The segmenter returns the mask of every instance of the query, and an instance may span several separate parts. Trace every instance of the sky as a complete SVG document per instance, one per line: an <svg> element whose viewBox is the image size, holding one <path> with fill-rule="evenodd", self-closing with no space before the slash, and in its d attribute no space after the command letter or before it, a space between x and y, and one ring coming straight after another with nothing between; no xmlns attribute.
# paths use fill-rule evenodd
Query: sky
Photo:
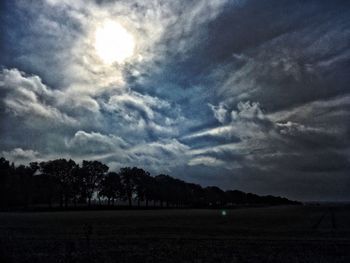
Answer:
<svg viewBox="0 0 350 263"><path fill-rule="evenodd" d="M340 201L350 199L350 2L337 0L263 0L178 0L117 1L107 0L2 0L0 7L0 155L19 164L59 158L71 158L79 162L83 160L97 160L106 163L112 171L127 166L140 166L155 175L163 173L191 182L263 194L279 195L294 199Z"/></svg>

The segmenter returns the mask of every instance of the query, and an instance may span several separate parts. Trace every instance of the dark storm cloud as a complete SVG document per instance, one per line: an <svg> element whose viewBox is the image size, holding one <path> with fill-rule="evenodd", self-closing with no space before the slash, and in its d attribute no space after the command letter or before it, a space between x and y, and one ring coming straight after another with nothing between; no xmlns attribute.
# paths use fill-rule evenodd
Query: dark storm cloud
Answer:
<svg viewBox="0 0 350 263"><path fill-rule="evenodd" d="M3 33L0 62L2 66L0 82L1 152L8 158L22 162L64 156L78 159L97 159L107 162L113 169L126 165L140 165L154 173L168 172L177 177L204 184L214 184L226 188L236 188L261 194L276 194L305 199L350 199L349 193L345 190L350 181L346 174L349 170L350 150L350 97L348 84L350 80L350 6L348 1L260 1L256 0L216 1L91 1L47 0L32 2L16 0L2 3L1 29ZM105 19L117 19L136 36L137 56L127 64L110 66L102 65L94 53L92 41L95 27Z"/></svg>
<svg viewBox="0 0 350 263"><path fill-rule="evenodd" d="M252 38L251 42L256 42L255 46L243 45L244 51L233 48L229 50L247 59L244 64L237 67L236 58L226 62L223 69L218 69L213 76L225 81L218 87L220 95L241 99L259 101L268 111L274 111L315 100L343 94L347 92L346 84L349 78L344 71L349 57L349 18L348 20L349 10L343 2L321 3L308 1L302 5L296 1L290 4L280 1L271 8L266 8L249 21L254 24L254 28L245 27L243 32L249 32L248 36ZM249 42L249 37L242 38ZM265 19L259 18L265 14Z"/></svg>

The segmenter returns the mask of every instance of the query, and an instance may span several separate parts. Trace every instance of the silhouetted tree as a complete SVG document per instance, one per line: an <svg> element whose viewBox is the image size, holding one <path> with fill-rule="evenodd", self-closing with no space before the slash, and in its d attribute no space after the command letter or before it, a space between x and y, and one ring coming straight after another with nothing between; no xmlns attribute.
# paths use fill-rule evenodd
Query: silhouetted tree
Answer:
<svg viewBox="0 0 350 263"><path fill-rule="evenodd" d="M127 167L120 169L120 176L121 180L124 190L125 198L128 202L129 207L133 206L132 205L132 201L133 195L135 192L135 185L133 177L134 173L134 172L133 168Z"/></svg>
<svg viewBox="0 0 350 263"><path fill-rule="evenodd" d="M84 203L86 204L87 197L85 192L84 183L84 173L82 168L77 164L72 171L71 176L72 174L71 183L71 193L73 201L74 207L76 207L78 203Z"/></svg>
<svg viewBox="0 0 350 263"><path fill-rule="evenodd" d="M82 190L83 192L86 196L88 200L88 205L90 206L91 205L91 201L93 194L97 191L102 180L105 174L108 172L109 168L108 166L98 161L86 161L84 160L82 164Z"/></svg>
<svg viewBox="0 0 350 263"><path fill-rule="evenodd" d="M114 172L109 172L102 180L100 184L99 191L99 195L107 198L108 204L109 206L111 202L111 200L113 204L115 199L120 198L124 196L124 191L119 174L118 174Z"/></svg>
<svg viewBox="0 0 350 263"><path fill-rule="evenodd" d="M12 189L11 178L12 180L11 175L13 175L14 171L12 170L14 170L13 166L11 166L9 160L8 162L4 157L0 158L0 206L2 207L6 207L10 205L11 196L10 195Z"/></svg>
<svg viewBox="0 0 350 263"><path fill-rule="evenodd" d="M189 201L191 204L192 205L196 207L201 207L206 206L206 196L205 191L200 185L196 184L188 183L187 185L190 197L189 196Z"/></svg>
<svg viewBox="0 0 350 263"><path fill-rule="evenodd" d="M59 187L60 189L60 184L59 179L51 175L45 174L39 174L34 176L33 177L33 199L34 203L38 204L42 204L45 203L51 208L54 202L61 199L60 192Z"/></svg>
<svg viewBox="0 0 350 263"><path fill-rule="evenodd" d="M146 203L146 207L148 207L149 201L153 200L154 201L156 200L157 192L159 191L157 183L154 177L151 177L147 172L147 176L144 177L143 184L145 188L144 193L144 198Z"/></svg>
<svg viewBox="0 0 350 263"><path fill-rule="evenodd" d="M172 193L170 188L172 180L172 179L170 176L162 174L155 176L155 179L157 183L158 189L159 189L157 197L160 202L160 206L162 207L163 206L163 202L166 202L167 206L169 205L169 202L171 198Z"/></svg>
<svg viewBox="0 0 350 263"><path fill-rule="evenodd" d="M215 186L209 186L204 189L206 194L207 204L208 202L209 206L214 206L214 207L218 206L222 206L225 205L226 201L226 199L225 192L223 191L219 188Z"/></svg>
<svg viewBox="0 0 350 263"><path fill-rule="evenodd" d="M40 163L40 169L42 173L46 175L55 177L59 183L58 186L59 187L58 191L60 194L60 207L63 207L63 201L67 208L69 200L72 195L72 182L73 178L72 174L77 164L73 160L59 159L50 161Z"/></svg>
<svg viewBox="0 0 350 263"><path fill-rule="evenodd" d="M36 167L32 169L30 166L21 165L15 168L16 180L17 188L18 192L14 195L17 196L17 203L26 207L27 207L31 204L32 200L33 190L33 181L32 177L36 171Z"/></svg>
<svg viewBox="0 0 350 263"><path fill-rule="evenodd" d="M168 175L161 174L157 176L156 175L155 179L158 185L158 197L162 207L165 201L168 208L170 204L177 205L183 205L188 195L186 183L185 182L178 179L173 178Z"/></svg>
<svg viewBox="0 0 350 263"><path fill-rule="evenodd" d="M132 170L132 180L134 185L136 197L137 197L138 206L140 206L140 202L145 200L149 191L149 187L148 183L149 183L150 174L142 169L135 167L133 167Z"/></svg>
<svg viewBox="0 0 350 263"><path fill-rule="evenodd" d="M243 204L247 202L246 194L243 192L236 190L229 190L225 192L227 201L232 204Z"/></svg>
<svg viewBox="0 0 350 263"><path fill-rule="evenodd" d="M257 204L261 203L260 198L258 195L251 193L247 193L246 196L247 203L252 204Z"/></svg>
<svg viewBox="0 0 350 263"><path fill-rule="evenodd" d="M167 207L172 206L182 207L186 206L199 207L220 207L238 204L267 204L271 205L288 204L301 204L298 202L289 200L285 198L268 195L263 197L252 193L246 193L236 190L223 191L219 188L214 186L203 188L199 185L186 182L163 174L153 177L146 171L140 168L134 167L121 168L119 174L112 172L108 173L109 167L98 161L83 161L81 167L72 160L58 159L39 163L33 162L27 166L23 165L15 166L4 158L0 158L0 208L5 209L12 207L30 206L30 205L47 203L50 207L55 203L59 202L60 206L68 207L69 202L73 201L75 207L79 203L87 203L90 207L92 197L96 192L98 197L105 197L108 201L108 205L116 199L121 198L128 201L129 206L132 206L132 200L136 199L139 206L143 200L148 207L148 201L159 202L161 207L165 201Z"/></svg>

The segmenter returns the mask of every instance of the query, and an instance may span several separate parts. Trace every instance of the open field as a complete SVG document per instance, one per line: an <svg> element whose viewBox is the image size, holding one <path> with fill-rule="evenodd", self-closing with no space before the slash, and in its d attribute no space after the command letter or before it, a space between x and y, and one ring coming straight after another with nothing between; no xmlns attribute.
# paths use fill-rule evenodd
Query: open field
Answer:
<svg viewBox="0 0 350 263"><path fill-rule="evenodd" d="M330 207L322 206L285 206L283 207L248 208L227 210L224 216L221 210L142 210L108 211L52 212L32 213L0 213L0 262L287 262L350 262L350 208L343 206Z"/></svg>

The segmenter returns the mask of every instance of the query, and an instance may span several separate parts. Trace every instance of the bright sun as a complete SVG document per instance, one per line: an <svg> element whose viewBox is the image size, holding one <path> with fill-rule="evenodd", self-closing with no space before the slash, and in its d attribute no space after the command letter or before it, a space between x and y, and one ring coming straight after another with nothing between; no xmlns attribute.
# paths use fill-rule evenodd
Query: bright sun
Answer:
<svg viewBox="0 0 350 263"><path fill-rule="evenodd" d="M113 21L106 21L96 30L95 35L95 48L97 53L104 63L111 64L115 62L122 63L128 58L132 56L134 52L135 44L133 36L122 26L118 23Z"/></svg>

